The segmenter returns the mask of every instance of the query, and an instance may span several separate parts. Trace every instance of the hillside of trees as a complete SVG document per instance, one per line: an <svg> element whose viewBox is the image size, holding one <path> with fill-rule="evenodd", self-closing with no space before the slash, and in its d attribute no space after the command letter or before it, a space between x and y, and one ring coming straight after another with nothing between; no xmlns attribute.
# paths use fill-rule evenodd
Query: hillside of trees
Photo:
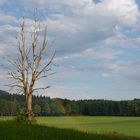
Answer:
<svg viewBox="0 0 140 140"><path fill-rule="evenodd" d="M40 96L33 96L33 110L37 117L38 116L55 116L74 115L87 115L92 116L96 115L101 116L101 115L112 116L140 116L140 99L128 100L122 101L102 100L77 100L79 101L64 99L57 98L51 99L50 97ZM22 95L18 95L16 94L12 95L4 91L1 91L0 89L0 115L3 116L12 116L16 115L19 111L20 109L25 107L24 98L24 96Z"/></svg>

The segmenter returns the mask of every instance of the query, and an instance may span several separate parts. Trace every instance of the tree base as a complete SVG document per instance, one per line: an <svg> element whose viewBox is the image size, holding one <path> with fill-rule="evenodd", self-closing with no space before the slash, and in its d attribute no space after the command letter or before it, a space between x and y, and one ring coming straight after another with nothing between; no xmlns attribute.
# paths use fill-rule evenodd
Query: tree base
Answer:
<svg viewBox="0 0 140 140"><path fill-rule="evenodd" d="M20 109L19 113L16 117L16 122L26 123L31 124L33 124L37 122L37 121L33 113L29 115L25 110L26 109Z"/></svg>

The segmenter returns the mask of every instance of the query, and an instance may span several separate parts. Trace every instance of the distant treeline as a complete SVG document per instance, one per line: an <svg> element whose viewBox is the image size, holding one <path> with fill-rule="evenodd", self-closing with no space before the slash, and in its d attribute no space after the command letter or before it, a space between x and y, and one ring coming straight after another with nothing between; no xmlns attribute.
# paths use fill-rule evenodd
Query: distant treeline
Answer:
<svg viewBox="0 0 140 140"><path fill-rule="evenodd" d="M33 96L33 107L34 113L38 116L54 116L73 115L87 115L92 116L96 115L100 116L104 115L109 116L140 116L140 99L129 100L123 101L101 100L80 100L76 101L74 100L60 99L58 98L52 99L48 97L42 96ZM0 91L0 115L3 116L12 116L16 115L19 111L20 109L25 107L24 98L24 96L15 94L13 95L6 93L8 92Z"/></svg>

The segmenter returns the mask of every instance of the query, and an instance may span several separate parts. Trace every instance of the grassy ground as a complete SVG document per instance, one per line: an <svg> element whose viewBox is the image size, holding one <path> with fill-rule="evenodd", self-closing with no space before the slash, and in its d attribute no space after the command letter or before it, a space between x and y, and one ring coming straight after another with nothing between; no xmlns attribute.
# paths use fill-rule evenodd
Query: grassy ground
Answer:
<svg viewBox="0 0 140 140"><path fill-rule="evenodd" d="M95 133L115 133L124 134L129 136L140 137L140 117L39 117L38 119L38 123L45 125L50 126L61 128L70 128L86 132Z"/></svg>
<svg viewBox="0 0 140 140"><path fill-rule="evenodd" d="M32 125L22 124L18 124L14 122L10 121L0 121L0 140L128 140L128 138L121 136L120 137L113 135L108 136L108 135L90 134L82 132L80 132L68 129L61 129L50 127L38 125Z"/></svg>
<svg viewBox="0 0 140 140"><path fill-rule="evenodd" d="M113 135L113 136L118 135L125 135L135 137L139 137L140 140L140 117L39 117L37 118L38 124L42 125L44 126L41 126L40 127L42 131L42 128L43 127L43 129L46 129L46 132L44 132L45 134L48 130L53 129L51 128L46 128L46 126L53 127L61 128L60 130L60 134L66 129L62 130L61 130L62 128L75 129L81 131L81 132L97 134ZM9 117L0 117L0 121L3 122L3 120L10 120L13 118ZM4 128L8 127L6 123ZM0 130L2 125L0 123ZM11 128L9 128L9 131L11 131ZM59 130L53 128L55 130ZM11 140L13 139L9 139L7 140ZM75 135L77 133L76 131ZM46 135L44 134L43 134L44 136ZM96 140L95 137L94 140ZM98 140L100 138L96 139ZM17 131L16 133L18 133ZM16 126L15 127L16 129Z"/></svg>

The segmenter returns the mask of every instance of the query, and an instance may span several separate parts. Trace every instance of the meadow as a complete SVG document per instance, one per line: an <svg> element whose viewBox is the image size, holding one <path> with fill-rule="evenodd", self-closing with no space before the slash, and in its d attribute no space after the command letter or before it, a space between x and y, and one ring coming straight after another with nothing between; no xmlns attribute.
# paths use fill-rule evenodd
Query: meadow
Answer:
<svg viewBox="0 0 140 140"><path fill-rule="evenodd" d="M88 116L80 116L76 117L39 117L38 119L38 123L43 125L56 127L59 128L70 128L75 129L81 131L93 133L100 133L104 134L111 133L115 133L129 136L140 137L140 117L114 117L106 116L108 117L96 116L92 117Z"/></svg>
<svg viewBox="0 0 140 140"><path fill-rule="evenodd" d="M20 139L20 137L26 139L35 139L39 138L42 140L46 139L51 140L64 140L62 139L70 140L68 139L76 140L80 139L81 140L93 140L91 139L98 140L123 140L128 139L124 136L130 136L130 138L129 139L133 137L138 137L139 140L140 138L140 117L105 117L97 116L93 117L85 116L79 116L75 117L38 117L37 120L38 124L29 126L25 124L16 124L11 121L9 121L13 119L10 117L1 117L0 120L0 140L4 140L4 134L8 138L5 138L5 139L12 140ZM15 137L18 135L19 137Z"/></svg>

